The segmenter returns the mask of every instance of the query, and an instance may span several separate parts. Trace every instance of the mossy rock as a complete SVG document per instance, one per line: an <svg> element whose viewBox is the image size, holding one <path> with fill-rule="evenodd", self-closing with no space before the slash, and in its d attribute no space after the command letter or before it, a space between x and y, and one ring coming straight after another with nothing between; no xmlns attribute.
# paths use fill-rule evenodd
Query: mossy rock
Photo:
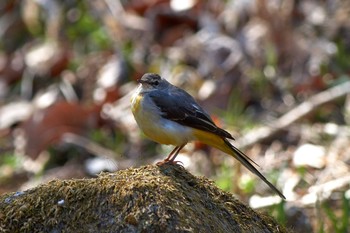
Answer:
<svg viewBox="0 0 350 233"><path fill-rule="evenodd" d="M0 197L0 232L226 232L287 232L284 228L278 225L272 218L253 210L237 200L230 194L219 189L208 179L194 176L178 165L165 165L161 166L147 166L125 170L114 173L103 173L98 178L73 180L55 180L26 191L7 194Z"/></svg>

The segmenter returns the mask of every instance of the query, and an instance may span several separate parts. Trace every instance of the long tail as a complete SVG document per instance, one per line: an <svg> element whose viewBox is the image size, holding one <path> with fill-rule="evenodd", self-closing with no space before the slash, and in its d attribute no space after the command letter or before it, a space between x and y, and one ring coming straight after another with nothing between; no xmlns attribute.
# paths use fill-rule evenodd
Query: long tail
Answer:
<svg viewBox="0 0 350 233"><path fill-rule="evenodd" d="M281 198L286 199L284 195L271 183L251 164L253 163L257 165L257 164L241 151L237 148L232 145L227 139L224 139L214 134L207 132L199 130L195 130L195 135L198 140L203 142L204 143L214 147L232 156L236 159L242 164L249 170L253 173L255 174L261 179L277 194L281 197Z"/></svg>
<svg viewBox="0 0 350 233"><path fill-rule="evenodd" d="M267 184L274 192L278 194L281 198L286 199L284 195L271 183L249 162L249 160L253 161L248 157L241 151L237 148L232 145L227 139L223 139L225 143L234 153L228 153L231 155L235 158L241 163L248 169L253 173L255 174Z"/></svg>

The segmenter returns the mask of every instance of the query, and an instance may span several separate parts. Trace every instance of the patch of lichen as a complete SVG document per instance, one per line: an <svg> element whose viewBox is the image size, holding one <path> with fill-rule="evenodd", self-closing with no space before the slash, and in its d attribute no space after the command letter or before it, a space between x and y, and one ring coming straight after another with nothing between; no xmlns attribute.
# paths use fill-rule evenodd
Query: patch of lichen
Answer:
<svg viewBox="0 0 350 233"><path fill-rule="evenodd" d="M0 232L125 232L286 232L284 228L280 226L271 218L254 211L237 200L230 194L222 191L207 179L193 176L180 166L165 165L160 167L156 166L147 166L120 171L116 173L104 173L94 179L68 180L63 181L55 180L24 192L7 194L0 197Z"/></svg>

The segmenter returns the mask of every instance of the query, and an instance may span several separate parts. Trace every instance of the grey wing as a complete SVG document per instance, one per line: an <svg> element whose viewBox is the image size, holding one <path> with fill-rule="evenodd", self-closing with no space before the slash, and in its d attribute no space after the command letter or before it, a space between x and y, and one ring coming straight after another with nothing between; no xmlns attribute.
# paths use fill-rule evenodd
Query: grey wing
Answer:
<svg viewBox="0 0 350 233"><path fill-rule="evenodd" d="M162 113L164 118L169 119L183 125L189 126L194 128L213 133L221 137L233 139L230 133L216 126L211 118L196 102L191 95L179 88L173 87L172 89L164 90L160 90L149 93L150 97L159 108Z"/></svg>

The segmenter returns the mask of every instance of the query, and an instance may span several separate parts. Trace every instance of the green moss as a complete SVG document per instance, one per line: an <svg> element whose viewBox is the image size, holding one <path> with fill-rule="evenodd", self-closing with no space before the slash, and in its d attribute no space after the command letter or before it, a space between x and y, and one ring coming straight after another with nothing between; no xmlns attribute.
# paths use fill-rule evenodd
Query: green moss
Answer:
<svg viewBox="0 0 350 233"><path fill-rule="evenodd" d="M206 179L193 176L180 166L170 165L159 166L147 166L120 171L116 173L104 173L94 179L67 180L63 181L55 180L27 191L7 194L0 197L0 232L7 232L157 232L286 232L283 227L278 226L276 222L269 217L254 211L237 200L230 194L222 191L215 186L212 181Z"/></svg>

